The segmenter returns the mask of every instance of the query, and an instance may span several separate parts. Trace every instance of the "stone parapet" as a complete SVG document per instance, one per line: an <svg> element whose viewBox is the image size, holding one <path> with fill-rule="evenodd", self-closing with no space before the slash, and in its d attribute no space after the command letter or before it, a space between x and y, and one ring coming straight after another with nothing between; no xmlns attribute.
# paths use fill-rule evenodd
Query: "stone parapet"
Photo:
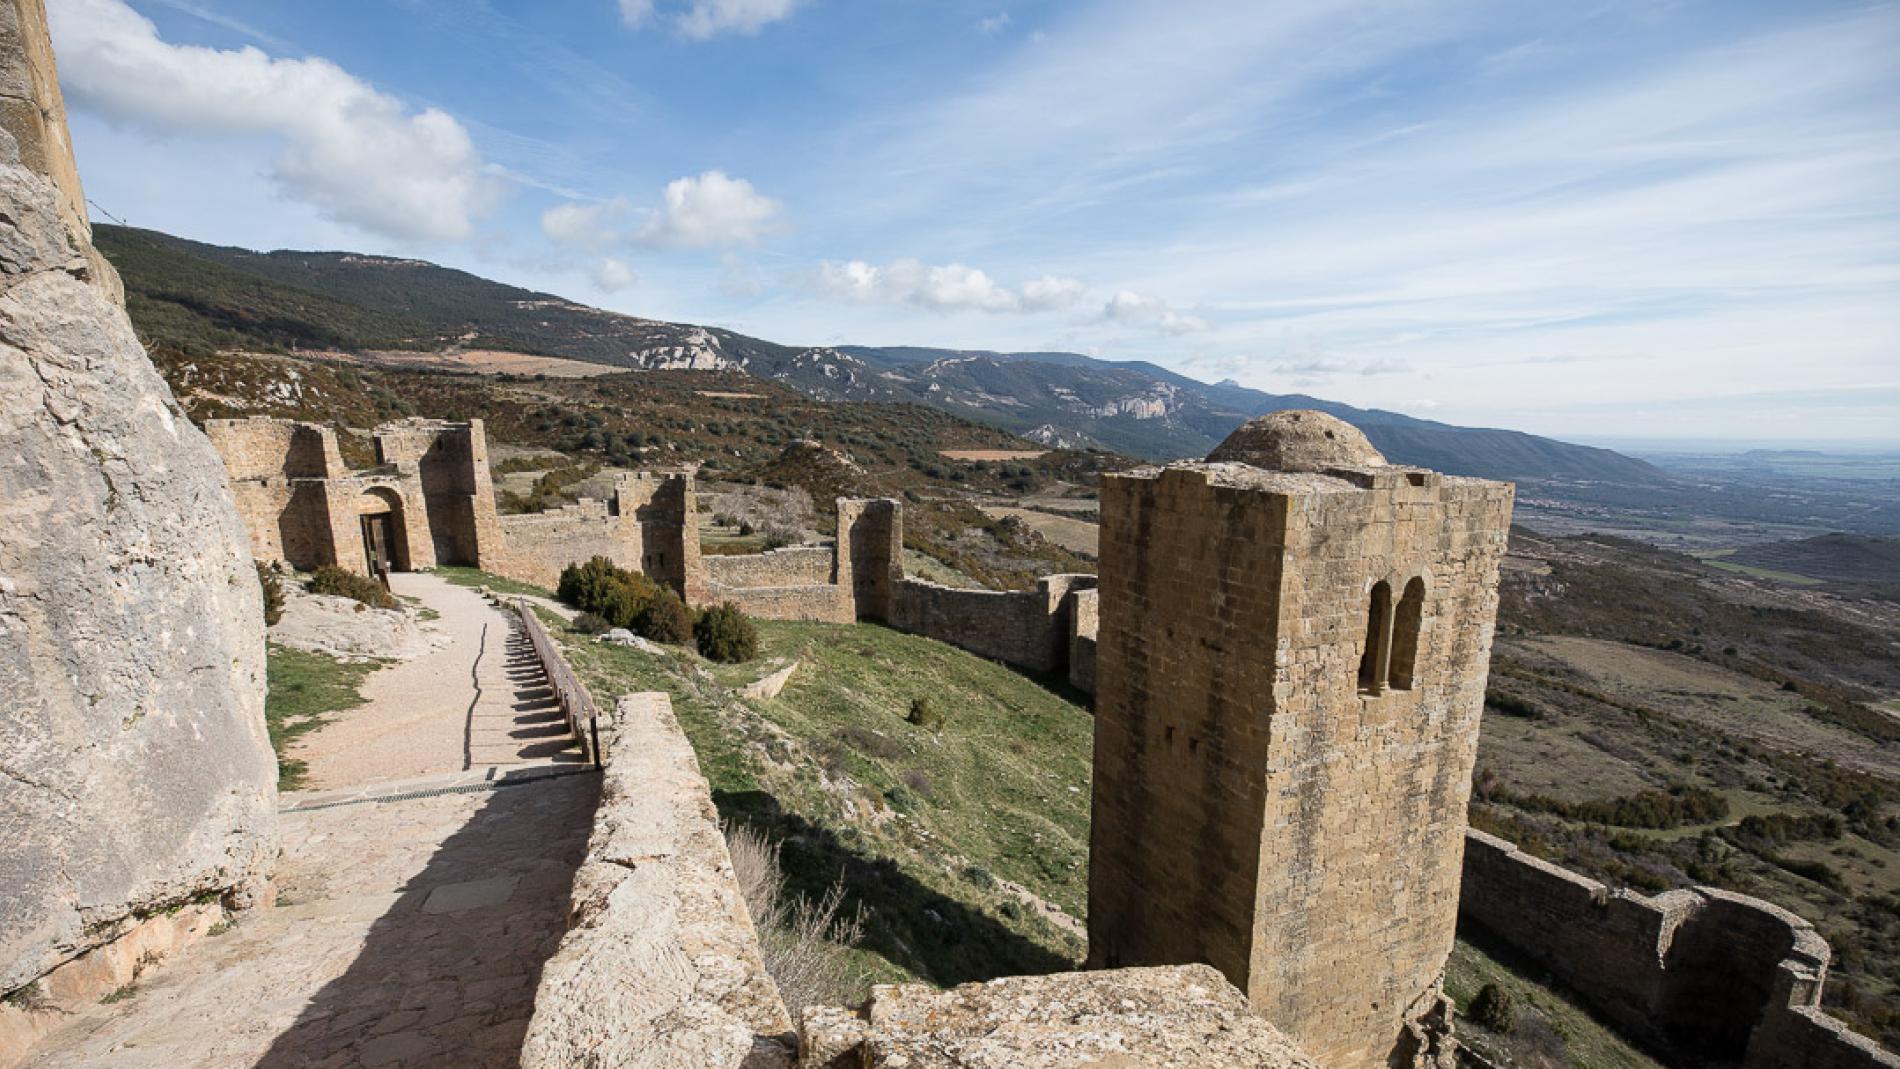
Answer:
<svg viewBox="0 0 1900 1069"><path fill-rule="evenodd" d="M543 970L522 1055L522 1069L569 1069L576 1066L635 1066L647 1069L778 1069L792 1064L792 1024L762 961L757 936L740 893L706 780L664 694L628 695L619 701L616 749L606 768L589 851L575 879L571 928Z"/></svg>
<svg viewBox="0 0 1900 1069"><path fill-rule="evenodd" d="M1609 888L1580 874L1523 853L1507 841L1473 830L1467 833L1460 907L1461 922L1481 937L1500 941L1548 969L1624 1033L1649 1046L1755 1069L1897 1069L1900 1059L1819 1009L1830 951L1824 939L1800 916L1758 899L1706 886L1648 897Z"/></svg>

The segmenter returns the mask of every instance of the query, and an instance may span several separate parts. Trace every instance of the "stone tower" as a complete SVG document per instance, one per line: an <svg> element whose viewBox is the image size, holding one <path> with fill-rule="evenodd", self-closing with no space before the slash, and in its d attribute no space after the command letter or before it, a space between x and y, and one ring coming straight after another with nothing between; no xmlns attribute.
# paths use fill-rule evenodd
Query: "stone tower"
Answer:
<svg viewBox="0 0 1900 1069"><path fill-rule="evenodd" d="M1089 921L1092 967L1209 962L1246 991L1255 1008L1331 1069L1410 1064L1428 1050L1456 920L1465 822L1513 491L1508 485L1389 465L1354 427L1318 412L1287 411L1256 419L1238 430L1205 461L1104 477Z"/></svg>

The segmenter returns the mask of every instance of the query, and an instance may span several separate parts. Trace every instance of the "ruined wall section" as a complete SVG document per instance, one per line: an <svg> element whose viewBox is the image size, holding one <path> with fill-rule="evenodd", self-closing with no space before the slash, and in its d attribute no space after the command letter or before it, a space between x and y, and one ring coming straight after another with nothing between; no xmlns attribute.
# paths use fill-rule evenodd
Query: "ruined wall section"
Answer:
<svg viewBox="0 0 1900 1069"><path fill-rule="evenodd" d="M836 565L836 548L829 545L805 545L785 547L754 554L708 555L703 560L708 581L726 587L774 587L823 585L832 583Z"/></svg>
<svg viewBox="0 0 1900 1069"><path fill-rule="evenodd" d="M578 1065L680 1067L702 1069L787 1069L794 1053L792 1023L761 958L756 931L746 911L706 780L664 694L630 694L619 701L616 732L588 850L574 882L571 928L543 969L521 1058L522 1069L565 1069Z"/></svg>
<svg viewBox="0 0 1900 1069"><path fill-rule="evenodd" d="M1068 663L1068 677L1070 685L1080 692L1093 695L1096 684L1097 648L1099 628L1099 590L1092 588L1074 591L1071 610L1072 619Z"/></svg>
<svg viewBox="0 0 1900 1069"><path fill-rule="evenodd" d="M1800 917L1760 900L1712 888L1672 891L1652 898L1609 888L1584 876L1526 854L1504 840L1474 830L1466 833L1460 918L1480 936L1500 941L1544 966L1627 1035L1653 1048L1687 1052L1755 1069L1896 1069L1900 1060L1820 1010L1820 1000L1830 954L1827 943Z"/></svg>
<svg viewBox="0 0 1900 1069"><path fill-rule="evenodd" d="M186 417L148 359L122 308L96 282L59 113L43 9L33 0L0 0L0 328L0 631L0 994L11 995L85 953L133 934L141 918L218 894L236 907L258 903L275 849L276 766L264 725L264 627L249 543L215 450ZM14 999L0 1006L0 1045L19 1021ZM164 952L148 927L140 954Z"/></svg>
<svg viewBox="0 0 1900 1069"><path fill-rule="evenodd" d="M420 482L436 562L494 569L507 558L489 467L484 425L480 419L458 424L420 418L378 426L374 438L378 462L407 472L412 464Z"/></svg>
<svg viewBox="0 0 1900 1069"><path fill-rule="evenodd" d="M584 562L596 556L604 556L621 566L639 571L643 545L640 525L618 512L610 502L584 498L575 504L536 513L500 516L499 521L507 549L500 565L492 569L510 578L552 590L557 586L560 573L568 564Z"/></svg>
<svg viewBox="0 0 1900 1069"><path fill-rule="evenodd" d="M318 424L255 417L206 421L204 431L224 461L233 495L250 537L253 557L266 562L279 562L306 569L338 562L329 499L320 481L346 472L333 431Z"/></svg>
<svg viewBox="0 0 1900 1069"><path fill-rule="evenodd" d="M1074 593L1094 587L1095 576L1065 574L1041 577L1034 591L1001 591L955 588L907 577L898 584L889 623L900 630L922 635L1032 672L1047 673L1067 667L1074 630Z"/></svg>

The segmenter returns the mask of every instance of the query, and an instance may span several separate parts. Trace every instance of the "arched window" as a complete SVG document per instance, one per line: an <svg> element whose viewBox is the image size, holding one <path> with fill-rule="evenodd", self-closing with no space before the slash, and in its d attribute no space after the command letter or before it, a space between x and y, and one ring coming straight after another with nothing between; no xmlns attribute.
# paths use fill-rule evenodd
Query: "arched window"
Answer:
<svg viewBox="0 0 1900 1069"><path fill-rule="evenodd" d="M1415 577L1407 583L1396 610L1389 675L1390 685L1393 689L1408 690L1413 687L1419 651L1422 610L1425 593L1425 584L1423 578Z"/></svg>
<svg viewBox="0 0 1900 1069"><path fill-rule="evenodd" d="M1388 583L1382 580L1373 586L1369 603L1366 644L1359 667L1359 687L1362 692L1374 695L1382 693L1385 687L1386 669L1391 649L1391 590Z"/></svg>

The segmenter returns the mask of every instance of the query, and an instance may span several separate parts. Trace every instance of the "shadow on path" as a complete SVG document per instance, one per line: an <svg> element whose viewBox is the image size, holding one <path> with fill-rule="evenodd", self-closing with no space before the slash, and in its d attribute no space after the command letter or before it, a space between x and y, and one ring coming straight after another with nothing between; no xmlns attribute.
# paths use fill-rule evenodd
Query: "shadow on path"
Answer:
<svg viewBox="0 0 1900 1069"><path fill-rule="evenodd" d="M566 930L572 880L585 850L600 785L597 775L581 773L497 788L485 794L464 825L449 835L367 929L360 951L343 974L321 987L297 1019L256 1063L257 1069L348 1069L355 1066L450 1067L480 1069L517 1065L541 969Z"/></svg>

